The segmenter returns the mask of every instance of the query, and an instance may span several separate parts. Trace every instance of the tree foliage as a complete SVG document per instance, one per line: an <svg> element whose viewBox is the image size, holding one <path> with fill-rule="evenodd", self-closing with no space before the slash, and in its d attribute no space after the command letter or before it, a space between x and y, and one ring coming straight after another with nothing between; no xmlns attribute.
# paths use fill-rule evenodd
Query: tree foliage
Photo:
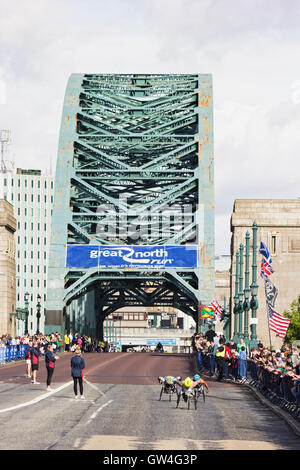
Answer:
<svg viewBox="0 0 300 470"><path fill-rule="evenodd" d="M285 337L285 343L293 343L293 341L300 340L300 296L298 296L298 299L294 300L291 304L291 309L288 311L284 311L283 316L290 319L291 321Z"/></svg>

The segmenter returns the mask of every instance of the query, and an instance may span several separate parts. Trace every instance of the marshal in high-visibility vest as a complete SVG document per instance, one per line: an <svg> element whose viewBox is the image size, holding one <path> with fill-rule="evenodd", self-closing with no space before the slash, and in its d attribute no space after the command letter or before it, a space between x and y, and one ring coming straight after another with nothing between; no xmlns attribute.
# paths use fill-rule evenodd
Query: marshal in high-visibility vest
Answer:
<svg viewBox="0 0 300 470"><path fill-rule="evenodd" d="M216 357L225 357L225 347L222 345L218 347L216 351Z"/></svg>

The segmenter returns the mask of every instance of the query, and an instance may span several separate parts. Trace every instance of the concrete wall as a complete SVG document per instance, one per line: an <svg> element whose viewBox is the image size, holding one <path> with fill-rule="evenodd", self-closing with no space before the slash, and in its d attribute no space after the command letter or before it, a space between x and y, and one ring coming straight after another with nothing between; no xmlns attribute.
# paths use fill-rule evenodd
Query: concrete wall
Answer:
<svg viewBox="0 0 300 470"><path fill-rule="evenodd" d="M253 199L251 200L235 200L231 221L232 241L232 253L235 261L235 254L241 243L245 244L245 234L248 229L251 235L250 244L252 246L252 226L254 219L258 225L257 238L258 249L261 241L265 242L270 252L273 261L272 266L275 272L269 277L278 290L278 294L274 310L282 315L284 310L289 310L292 301L300 295L300 285L299 281L300 273L300 200ZM268 321L264 288L264 283L260 276L261 255L257 254L257 261L258 268L257 281L259 286L258 299L258 315L257 336L264 344L269 345ZM271 332L272 345L276 347L281 345L283 341ZM233 280L231 294L233 306L234 286L234 279ZM250 271L251 269L252 257L250 257Z"/></svg>

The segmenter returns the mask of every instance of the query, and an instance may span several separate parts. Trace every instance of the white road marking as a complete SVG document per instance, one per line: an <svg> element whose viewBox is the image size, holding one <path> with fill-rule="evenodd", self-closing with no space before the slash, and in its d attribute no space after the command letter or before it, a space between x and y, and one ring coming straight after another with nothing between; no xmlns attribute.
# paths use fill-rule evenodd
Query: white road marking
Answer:
<svg viewBox="0 0 300 470"><path fill-rule="evenodd" d="M105 393L98 389L98 387L94 385L85 379L84 378L84 382L90 386L99 393L103 396L105 395Z"/></svg>
<svg viewBox="0 0 300 470"><path fill-rule="evenodd" d="M62 390L73 383L73 381L71 381L66 383L52 391L42 395L28 402L23 403L4 409L0 410L0 414L3 413L14 410L29 406L39 402L40 401L45 399L58 392Z"/></svg>
<svg viewBox="0 0 300 470"><path fill-rule="evenodd" d="M112 400L110 400L104 404L93 413L87 422L86 425L90 424L93 419L95 419L100 411L114 401Z"/></svg>

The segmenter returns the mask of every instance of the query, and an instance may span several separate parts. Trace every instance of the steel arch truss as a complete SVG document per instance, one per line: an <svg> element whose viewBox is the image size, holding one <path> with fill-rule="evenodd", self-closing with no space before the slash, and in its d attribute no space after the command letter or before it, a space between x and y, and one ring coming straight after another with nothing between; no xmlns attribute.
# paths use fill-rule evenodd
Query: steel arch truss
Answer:
<svg viewBox="0 0 300 470"><path fill-rule="evenodd" d="M70 77L66 92L61 128L57 163L49 265L46 325L48 329L63 322L62 313L65 305L92 288L107 300L101 311L105 315L118 305L168 305L185 311L197 319L198 304L212 300L214 280L214 223L212 89L211 75L74 75ZM198 268L192 269L155 271L139 270L87 270L65 269L65 248L67 244L134 245L181 245L193 243L199 246ZM99 312L99 301L94 309Z"/></svg>

